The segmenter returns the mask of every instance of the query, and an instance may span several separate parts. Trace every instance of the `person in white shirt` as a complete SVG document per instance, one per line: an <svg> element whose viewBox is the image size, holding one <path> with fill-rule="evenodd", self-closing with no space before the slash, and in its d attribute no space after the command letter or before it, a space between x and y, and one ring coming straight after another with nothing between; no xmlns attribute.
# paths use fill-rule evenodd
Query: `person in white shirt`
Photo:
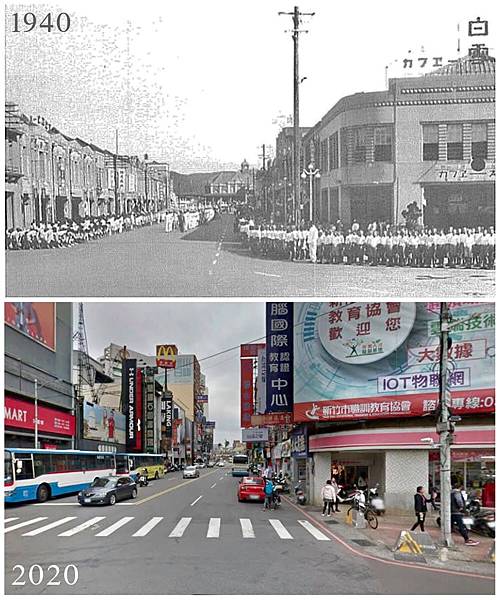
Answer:
<svg viewBox="0 0 500 600"><path fill-rule="evenodd" d="M322 516L330 516L333 509L333 506L336 501L337 496L334 488L332 484L331 480L327 480L325 485L322 488L321 493L323 501L323 507Z"/></svg>
<svg viewBox="0 0 500 600"><path fill-rule="evenodd" d="M319 232L315 224L312 223L307 236L307 240L309 248L309 258L312 263L317 263L317 253Z"/></svg>

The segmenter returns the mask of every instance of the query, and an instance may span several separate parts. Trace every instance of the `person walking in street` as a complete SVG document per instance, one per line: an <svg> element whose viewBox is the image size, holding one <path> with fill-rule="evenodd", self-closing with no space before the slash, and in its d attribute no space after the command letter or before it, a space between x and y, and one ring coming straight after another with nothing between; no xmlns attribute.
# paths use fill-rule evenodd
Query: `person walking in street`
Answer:
<svg viewBox="0 0 500 600"><path fill-rule="evenodd" d="M475 546L479 544L479 542L469 538L469 533L463 521L463 518L465 510L465 503L461 488L463 487L457 481L452 482L453 488L451 494L451 520L452 526L455 525L464 539L465 545Z"/></svg>
<svg viewBox="0 0 500 600"><path fill-rule="evenodd" d="M425 497L423 486L418 486L416 490L416 494L414 496L414 507L417 520L410 530L413 531L419 526L421 531L424 532L425 530L424 526L427 509L427 503L432 500Z"/></svg>
<svg viewBox="0 0 500 600"><path fill-rule="evenodd" d="M327 516L326 513L330 516L332 509L333 505L336 500L336 496L335 489L332 484L331 480L327 480L321 491L323 502L323 507L322 516Z"/></svg>
<svg viewBox="0 0 500 600"><path fill-rule="evenodd" d="M263 510L270 509L272 508L272 500L274 492L274 485L271 479L264 476L265 485L264 488L265 497Z"/></svg>

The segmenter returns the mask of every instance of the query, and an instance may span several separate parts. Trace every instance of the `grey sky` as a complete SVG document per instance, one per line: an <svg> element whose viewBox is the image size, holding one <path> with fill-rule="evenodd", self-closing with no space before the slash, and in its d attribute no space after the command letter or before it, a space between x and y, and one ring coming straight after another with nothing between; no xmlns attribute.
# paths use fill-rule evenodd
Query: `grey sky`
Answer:
<svg viewBox="0 0 500 600"><path fill-rule="evenodd" d="M156 344L165 343L175 343L182 354L197 354L202 371L206 374L209 393L210 420L216 420L215 440L219 441L241 439L239 407L240 398L239 349L208 360L201 360L222 350L247 342L265 335L265 305L261 302L239 303L222 302L148 303L88 303L84 304L89 353L97 358L111 341L139 352L154 355Z"/></svg>
<svg viewBox="0 0 500 600"><path fill-rule="evenodd" d="M180 171L209 170L229 164L238 165L244 157L253 165L257 163L260 144L273 144L279 127L272 121L280 114L292 114L292 58L291 17L278 16L278 11L294 10L291 0L216 0L209 2L205 0L122 0L118 2L61 0L51 8L47 3L13 4L6 9L6 99L18 102L27 114L40 115L66 133L114 150L114 130L119 128L120 152L170 161L172 167ZM410 49L418 53L423 45L428 56L456 57L458 22L461 27L462 55L467 54L467 22L477 17L492 18L495 4L488 0L421 0L417 3L405 3L392 0L345 2L310 0L299 3L302 12L317 12L313 18L305 18L301 28L309 31L300 38L300 75L307 78L301 85L301 125L312 126L345 94L385 89L385 66L405 57ZM13 33L13 12L24 14L28 9L39 15L67 11L72 19L67 34L38 28L26 33ZM496 35L496 22L490 22L491 38ZM393 63L390 74L397 77Z"/></svg>

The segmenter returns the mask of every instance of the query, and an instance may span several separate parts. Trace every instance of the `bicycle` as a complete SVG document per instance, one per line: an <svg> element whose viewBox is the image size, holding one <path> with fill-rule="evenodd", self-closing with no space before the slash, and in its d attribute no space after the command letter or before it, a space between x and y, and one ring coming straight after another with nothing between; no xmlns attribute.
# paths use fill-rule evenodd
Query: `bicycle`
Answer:
<svg viewBox="0 0 500 600"><path fill-rule="evenodd" d="M369 526L373 529L377 529L378 525L378 519L374 511L370 508L366 508L366 506L353 505L348 508L347 515L349 515L353 509L357 510L362 513Z"/></svg>

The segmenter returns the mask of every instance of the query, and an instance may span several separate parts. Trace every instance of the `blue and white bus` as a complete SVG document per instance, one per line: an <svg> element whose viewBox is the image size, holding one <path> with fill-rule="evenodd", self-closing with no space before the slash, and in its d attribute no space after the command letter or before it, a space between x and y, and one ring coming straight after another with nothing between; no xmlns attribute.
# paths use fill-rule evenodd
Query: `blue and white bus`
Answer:
<svg viewBox="0 0 500 600"><path fill-rule="evenodd" d="M22 448L5 448L4 494L6 503L13 503L32 500L43 502L51 498L64 494L76 493L89 485L95 477L116 475L116 466L114 454L110 452L99 452L68 450L46 450Z"/></svg>

